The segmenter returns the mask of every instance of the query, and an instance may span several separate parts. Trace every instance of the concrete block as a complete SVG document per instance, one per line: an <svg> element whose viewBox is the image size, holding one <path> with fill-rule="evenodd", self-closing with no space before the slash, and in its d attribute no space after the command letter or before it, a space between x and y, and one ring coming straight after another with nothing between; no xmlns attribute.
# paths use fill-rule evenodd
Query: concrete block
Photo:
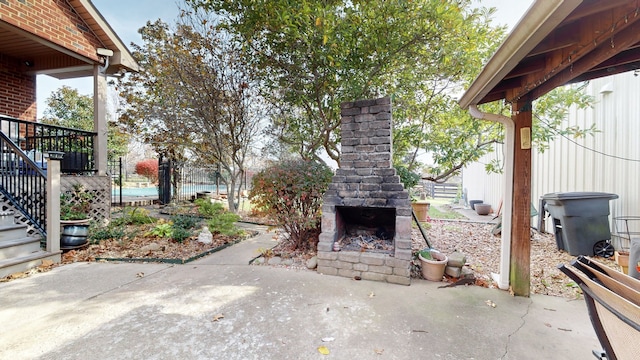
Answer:
<svg viewBox="0 0 640 360"><path fill-rule="evenodd" d="M466 256L462 253L458 251L456 251L449 255L448 256L448 261L447 266L454 267L462 268L465 265L466 261Z"/></svg>
<svg viewBox="0 0 640 360"><path fill-rule="evenodd" d="M359 261L365 264L377 266L384 265L387 255L375 253L362 253Z"/></svg>
<svg viewBox="0 0 640 360"><path fill-rule="evenodd" d="M357 276L361 277L362 273L361 272L349 269L338 269L338 275L340 276L352 278L356 276Z"/></svg>
<svg viewBox="0 0 640 360"><path fill-rule="evenodd" d="M329 260L333 261L337 260L337 259L339 252L335 252L331 251L327 252L328 251L319 251L317 254L318 259Z"/></svg>
<svg viewBox="0 0 640 360"><path fill-rule="evenodd" d="M338 271L337 269L333 267L321 266L319 264L316 271L321 274L329 275L334 276L338 275Z"/></svg>
<svg viewBox="0 0 640 360"><path fill-rule="evenodd" d="M349 251L341 251L343 252L339 252L337 259L341 261L343 261L351 263L355 263L360 262L360 257L361 253L357 252Z"/></svg>
<svg viewBox="0 0 640 360"><path fill-rule="evenodd" d="M447 266L445 268L445 274L452 277L457 278L459 278L461 275L461 271L463 270L459 267Z"/></svg>
<svg viewBox="0 0 640 360"><path fill-rule="evenodd" d="M411 260L412 256L412 251L409 249L396 249L395 253L395 257L396 259L405 260Z"/></svg>
<svg viewBox="0 0 640 360"><path fill-rule="evenodd" d="M410 269L408 268L394 268L393 271L393 275L395 275L405 277L410 277Z"/></svg>
<svg viewBox="0 0 640 360"><path fill-rule="evenodd" d="M362 273L361 277L363 280L376 281L387 281L387 275L382 274L378 273L366 272L367 273Z"/></svg>
<svg viewBox="0 0 640 360"><path fill-rule="evenodd" d="M370 266L369 267L369 272L372 272L384 274L388 275L393 274L393 268L392 268L388 266L383 266L385 265L379 266L372 265Z"/></svg>
<svg viewBox="0 0 640 360"><path fill-rule="evenodd" d="M461 278L468 279L475 279L475 275L471 269L465 266L461 270Z"/></svg>
<svg viewBox="0 0 640 360"><path fill-rule="evenodd" d="M361 263L357 263L353 265L353 270L358 271L365 272L369 271L369 265Z"/></svg>

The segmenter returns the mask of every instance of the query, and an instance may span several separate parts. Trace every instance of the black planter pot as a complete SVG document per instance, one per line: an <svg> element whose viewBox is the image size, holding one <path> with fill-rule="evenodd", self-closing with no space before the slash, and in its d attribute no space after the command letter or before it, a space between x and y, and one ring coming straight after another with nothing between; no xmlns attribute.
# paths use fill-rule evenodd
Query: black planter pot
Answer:
<svg viewBox="0 0 640 360"><path fill-rule="evenodd" d="M84 245L87 241L89 226L88 221L83 221L86 223L81 223L63 224L60 240L60 246L62 249L75 247L79 246Z"/></svg>
<svg viewBox="0 0 640 360"><path fill-rule="evenodd" d="M483 200L470 200L469 203L470 208L473 210L475 210L475 205L478 204L483 203Z"/></svg>

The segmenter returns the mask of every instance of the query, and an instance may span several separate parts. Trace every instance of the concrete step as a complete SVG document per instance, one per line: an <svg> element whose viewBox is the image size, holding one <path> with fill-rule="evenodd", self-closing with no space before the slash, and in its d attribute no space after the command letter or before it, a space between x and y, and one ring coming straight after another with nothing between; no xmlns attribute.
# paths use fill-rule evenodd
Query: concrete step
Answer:
<svg viewBox="0 0 640 360"><path fill-rule="evenodd" d="M36 267L42 264L42 261L46 260L50 260L58 264L61 260L61 251L54 253L40 250L28 255L4 260L0 260L0 278L2 278L12 274L25 271Z"/></svg>
<svg viewBox="0 0 640 360"><path fill-rule="evenodd" d="M40 245L41 237L25 237L9 240L4 240L0 241L0 260L4 260L16 257L25 256L41 250Z"/></svg>
<svg viewBox="0 0 640 360"><path fill-rule="evenodd" d="M23 224L12 224L10 225L6 225L0 226L0 243L6 241L25 237L27 234L27 226Z"/></svg>

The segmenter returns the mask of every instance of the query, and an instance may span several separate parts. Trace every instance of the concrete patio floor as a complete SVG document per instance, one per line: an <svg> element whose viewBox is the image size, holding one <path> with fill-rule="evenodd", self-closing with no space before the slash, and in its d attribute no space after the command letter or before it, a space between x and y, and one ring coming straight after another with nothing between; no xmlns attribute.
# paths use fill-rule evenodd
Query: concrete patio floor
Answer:
<svg viewBox="0 0 640 360"><path fill-rule="evenodd" d="M501 290L471 287L438 288L446 284L413 279L411 286L406 286L319 275L314 271L247 265L260 249L273 246L272 235L263 234L191 263L182 265L119 263L77 263L56 268L51 271L0 284L0 359L427 359L590 359L592 350L600 347L590 322L584 301L537 295L527 298L516 298ZM317 349L324 345L330 353L324 356Z"/></svg>

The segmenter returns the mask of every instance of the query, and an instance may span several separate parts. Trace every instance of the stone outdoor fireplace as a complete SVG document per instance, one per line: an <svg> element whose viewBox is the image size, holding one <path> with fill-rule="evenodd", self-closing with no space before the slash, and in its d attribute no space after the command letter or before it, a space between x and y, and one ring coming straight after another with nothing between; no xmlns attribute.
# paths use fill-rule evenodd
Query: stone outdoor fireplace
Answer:
<svg viewBox="0 0 640 360"><path fill-rule="evenodd" d="M341 104L341 131L342 137L340 165L324 197L321 234L318 245L318 273L410 285L411 237L411 205L409 197L392 165L392 125L390 97L379 99L350 102Z"/></svg>

